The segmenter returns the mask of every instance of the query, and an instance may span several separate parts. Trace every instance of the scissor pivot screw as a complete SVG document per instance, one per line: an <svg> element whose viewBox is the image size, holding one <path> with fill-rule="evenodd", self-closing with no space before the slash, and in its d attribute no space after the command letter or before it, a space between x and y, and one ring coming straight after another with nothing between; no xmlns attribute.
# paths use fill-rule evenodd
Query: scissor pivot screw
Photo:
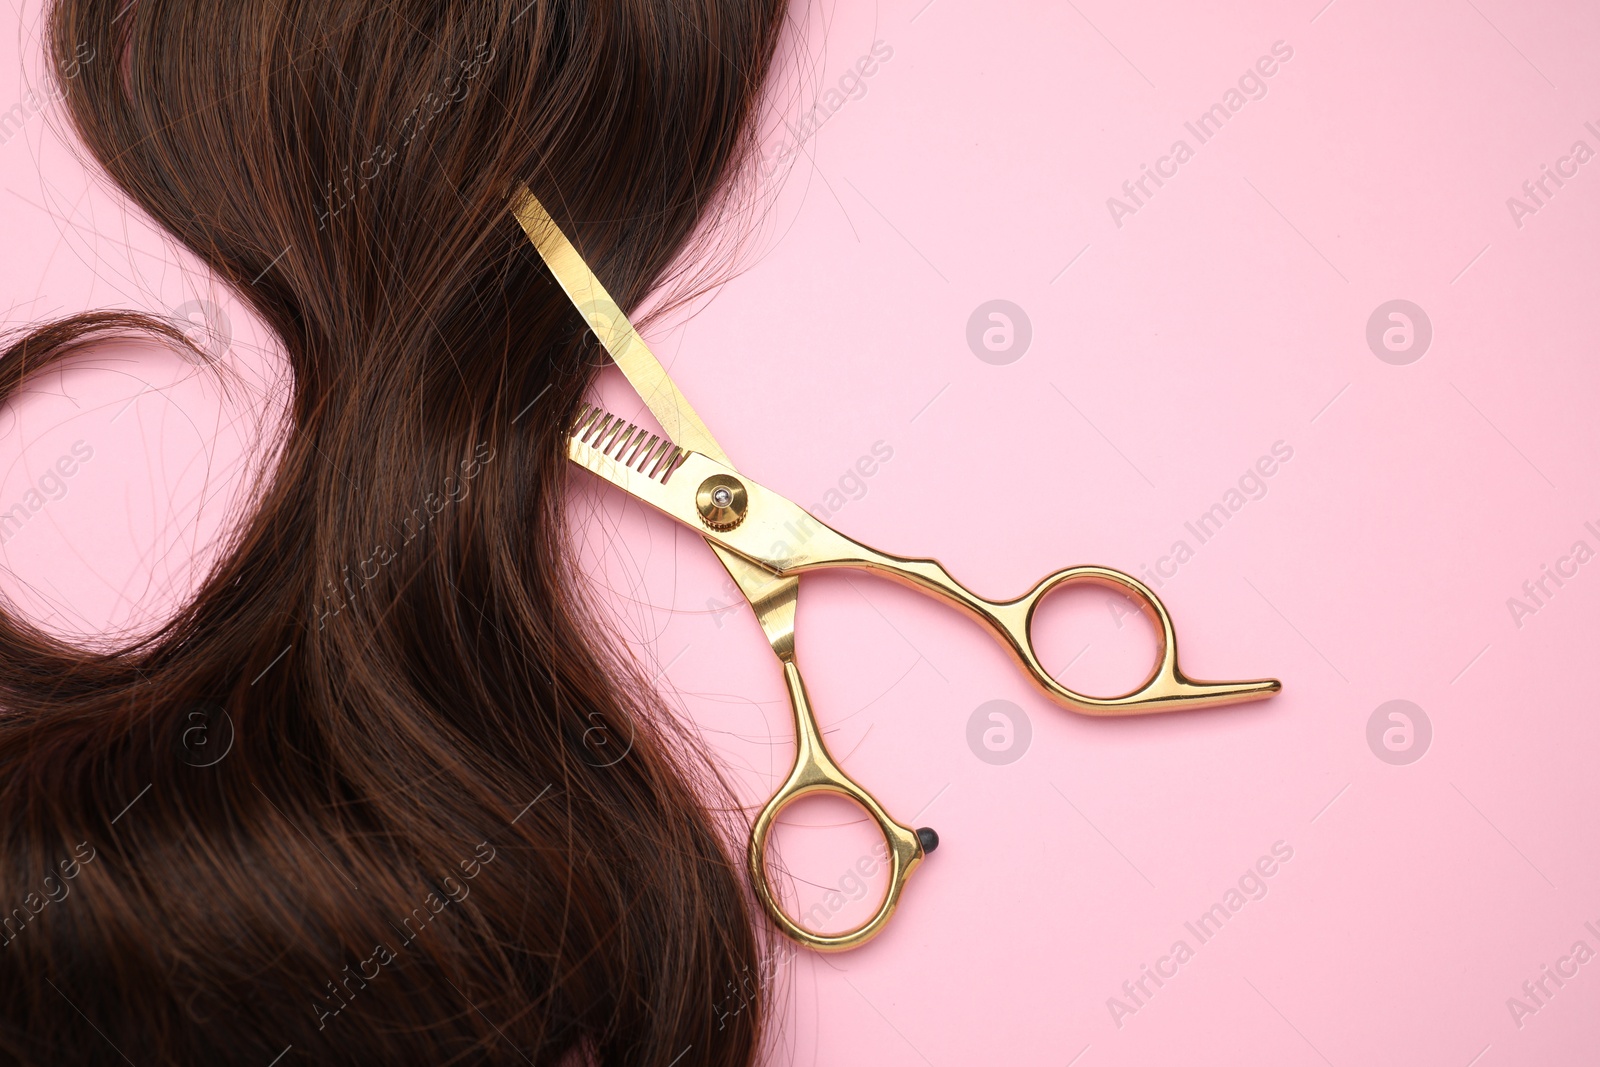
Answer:
<svg viewBox="0 0 1600 1067"><path fill-rule="evenodd" d="M745 516L748 505L748 494L744 485L737 479L728 475L718 474L707 478L699 487L696 497L697 511L705 525L714 530L723 531L733 529L741 523Z"/></svg>

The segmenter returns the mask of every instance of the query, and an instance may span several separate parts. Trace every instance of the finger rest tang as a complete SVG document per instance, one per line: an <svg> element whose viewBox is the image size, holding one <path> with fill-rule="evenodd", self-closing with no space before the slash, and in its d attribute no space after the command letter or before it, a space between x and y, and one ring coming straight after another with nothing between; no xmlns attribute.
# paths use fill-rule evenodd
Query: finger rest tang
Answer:
<svg viewBox="0 0 1600 1067"><path fill-rule="evenodd" d="M1063 569L1041 580L1028 594L1001 607L1022 612L1021 642L1014 626L1006 632L1008 642L1034 680L1060 703L1082 713L1098 715L1149 714L1238 703L1267 698L1281 690L1281 682L1275 679L1235 681L1203 681L1187 678L1179 666L1175 626L1167 608L1155 592L1134 576L1108 567L1090 565ZM1051 592L1076 581L1104 586L1133 596L1155 629L1158 645L1157 660L1143 682L1126 694L1107 698L1091 697L1066 687L1049 674L1038 657L1032 638L1032 626L1038 607Z"/></svg>

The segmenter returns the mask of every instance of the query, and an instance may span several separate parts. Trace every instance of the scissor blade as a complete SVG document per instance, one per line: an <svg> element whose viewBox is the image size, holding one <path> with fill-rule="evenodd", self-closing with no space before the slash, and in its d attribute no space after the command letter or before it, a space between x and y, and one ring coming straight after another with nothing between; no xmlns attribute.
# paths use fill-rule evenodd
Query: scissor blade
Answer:
<svg viewBox="0 0 1600 1067"><path fill-rule="evenodd" d="M671 440L684 449L696 451L731 467L731 462L640 335L555 222L526 186L521 186L514 198L510 209L556 279Z"/></svg>
<svg viewBox="0 0 1600 1067"><path fill-rule="evenodd" d="M680 448L608 413L585 405L568 438L568 458L701 534L706 540L729 550L774 575L792 575L821 566L863 566L872 551L821 522L793 502L710 457ZM701 508L711 506L699 496L712 477L730 478L748 494L743 520L732 526L710 526Z"/></svg>
<svg viewBox="0 0 1600 1067"><path fill-rule="evenodd" d="M794 626L798 577L782 577L731 550L700 523L694 500L698 479L708 461L599 408L584 404L568 438L568 458L639 499L691 527L701 531L751 605L775 653L783 660L794 655ZM684 464L691 464L688 483L672 477Z"/></svg>
<svg viewBox="0 0 1600 1067"><path fill-rule="evenodd" d="M685 509L681 493L669 492L667 481L690 454L671 441L646 431L600 408L584 404L569 434L568 454L570 459L604 478L630 494L665 511L686 524L694 522L694 515Z"/></svg>
<svg viewBox="0 0 1600 1067"><path fill-rule="evenodd" d="M568 444L570 458L635 496L693 526L695 517L678 513L682 501L664 492L666 480L685 459L683 449L699 453L731 469L733 465L654 354L531 190L520 186L510 208L540 256L667 435L665 443L652 435L647 441L637 427L615 421L614 417L585 406ZM798 578L781 578L706 537L752 607L775 653L784 660L793 656L795 606L798 594Z"/></svg>
<svg viewBox="0 0 1600 1067"><path fill-rule="evenodd" d="M795 652L795 625L799 580L796 576L780 577L749 561L720 544L707 540L752 607L757 620L779 660L792 660Z"/></svg>

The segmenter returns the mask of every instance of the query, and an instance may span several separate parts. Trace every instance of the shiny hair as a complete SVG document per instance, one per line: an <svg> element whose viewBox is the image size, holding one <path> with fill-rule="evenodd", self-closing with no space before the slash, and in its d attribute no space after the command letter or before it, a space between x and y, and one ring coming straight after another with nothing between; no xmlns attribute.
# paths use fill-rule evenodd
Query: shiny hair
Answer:
<svg viewBox="0 0 1600 1067"><path fill-rule="evenodd" d="M253 503L193 597L152 631L91 650L0 612L0 1063L27 1064L629 1064L750 1064L762 1040L760 995L728 1012L720 991L758 988L764 940L730 854L719 777L685 747L584 606L562 524L565 429L604 356L505 208L519 181L544 201L625 310L661 282L705 218L723 206L743 158L786 6L776 0L52 0L46 41L71 127L117 188L194 254L277 335L294 378L282 441ZM42 370L106 340L141 333L206 358L168 321L131 312L93 312L30 329L0 356L0 401Z"/></svg>

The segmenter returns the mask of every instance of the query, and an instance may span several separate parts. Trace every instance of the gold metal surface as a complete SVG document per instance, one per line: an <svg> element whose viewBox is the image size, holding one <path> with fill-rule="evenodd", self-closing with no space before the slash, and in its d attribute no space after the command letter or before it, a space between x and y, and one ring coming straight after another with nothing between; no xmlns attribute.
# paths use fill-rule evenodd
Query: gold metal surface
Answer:
<svg viewBox="0 0 1600 1067"><path fill-rule="evenodd" d="M721 465L693 484L680 473L685 461L706 458L681 449L598 408L584 404L569 436L569 457L650 503L651 486L665 494L669 489L687 502L688 512L673 515L702 532L741 588L782 668L795 724L796 754L791 772L765 805L753 825L746 859L753 887L769 918L792 939L816 951L842 951L861 945L881 931L897 907L906 882L925 854L916 830L894 821L870 793L848 776L831 757L814 716L795 657L794 624L799 588L798 576L781 576L714 539L732 530L705 529L703 506L717 487L736 488L728 507L737 507L741 520L749 511L749 491L743 480ZM785 808L804 796L828 792L855 802L877 823L890 851L890 879L873 917L852 930L829 935L807 929L788 916L771 884L767 864L767 845L773 823Z"/></svg>
<svg viewBox="0 0 1600 1067"><path fill-rule="evenodd" d="M1282 688L1276 679L1229 682L1197 681L1186 677L1179 668L1176 637L1169 613L1154 592L1133 576L1102 566L1077 566L1054 572L1018 598L998 602L984 598L959 583L936 560L901 557L879 552L836 531L780 495L744 476L739 477L750 497L746 518L736 529L704 532L705 538L782 578L824 568L866 569L948 601L985 625L1007 648L1040 688L1061 704L1082 713L1098 715L1144 714L1233 703L1268 697ZM1030 628L1039 605L1050 592L1075 581L1108 586L1137 597L1156 629L1159 650L1156 664L1144 682L1129 693L1114 697L1093 697L1065 687L1046 670L1034 647ZM697 528L701 526L695 500L696 488L708 478L733 472L708 457L690 451L674 463L665 478L650 478L580 437L572 437L568 457L681 522Z"/></svg>
<svg viewBox="0 0 1600 1067"><path fill-rule="evenodd" d="M1013 601L990 601L961 586L936 560L892 556L851 540L783 497L740 475L640 336L536 198L524 187L513 198L512 211L564 290L667 434L651 434L586 404L569 434L570 459L701 533L739 586L781 665L794 719L797 752L792 770L756 818L749 843L748 868L756 894L773 922L795 941L821 952L857 948L881 931L897 907L906 882L937 841L893 820L873 796L846 775L827 750L795 658L795 619L800 573L831 566L870 570L950 602L989 628L1047 694L1068 708L1094 715L1142 714L1260 699L1280 690L1278 681L1208 682L1190 680L1179 670L1175 632L1169 615L1156 594L1133 576L1102 566L1081 566L1059 570ZM875 820L890 849L890 879L875 915L855 929L831 935L808 930L787 915L769 882L765 851L774 821L789 804L815 793L831 793L855 802ZM1030 633L1037 607L1050 592L1075 581L1105 585L1135 595L1155 627L1161 649L1149 676L1132 692L1113 698L1094 697L1065 688L1042 666Z"/></svg>
<svg viewBox="0 0 1600 1067"><path fill-rule="evenodd" d="M794 617L799 591L798 577L781 577L708 539L712 548L749 603L783 671L796 722L796 761L789 779L773 796L752 829L747 860L755 892L772 921L798 942L819 951L839 951L864 943L882 929L897 904L907 879L924 854L915 834L891 820L873 797L848 777L828 756L807 700L795 655ZM829 788L863 806L879 825L893 856L890 882L878 914L857 929L838 935L817 934L798 925L785 913L767 878L766 845L771 823L786 804L820 788L819 776L826 777ZM731 469L731 462L643 339L539 201L525 185L514 194L510 210L563 289L667 435L668 441L644 440L636 429L617 453L641 476L669 476L681 457L668 455L676 447L714 458ZM595 431L590 444L603 448L616 443L617 429L586 425L587 408L578 427ZM906 858L904 834L917 844L915 859ZM827 762L813 761L807 754L820 754ZM795 784L804 770L804 783Z"/></svg>
<svg viewBox="0 0 1600 1067"><path fill-rule="evenodd" d="M682 448L694 450L731 466L731 462L644 340L540 202L526 186L520 186L512 200L510 210L567 295L673 443Z"/></svg>
<svg viewBox="0 0 1600 1067"><path fill-rule="evenodd" d="M917 832L893 820L869 793L851 780L835 763L824 743L796 663L791 659L783 661L784 677L794 714L797 743L797 759L786 781L777 790L754 823L749 852L750 876L772 920L790 937L818 951L843 951L865 943L886 925L898 905L905 882L925 857ZM856 929L832 935L809 930L791 919L772 895L765 866L767 839L773 823L786 807L804 797L824 793L837 795L856 802L876 821L889 847L889 883L874 915Z"/></svg>
<svg viewBox="0 0 1600 1067"><path fill-rule="evenodd" d="M748 506L748 495L742 483L731 476L713 475L702 482L696 494L696 509L703 523L710 529L721 531L733 529L743 520Z"/></svg>

